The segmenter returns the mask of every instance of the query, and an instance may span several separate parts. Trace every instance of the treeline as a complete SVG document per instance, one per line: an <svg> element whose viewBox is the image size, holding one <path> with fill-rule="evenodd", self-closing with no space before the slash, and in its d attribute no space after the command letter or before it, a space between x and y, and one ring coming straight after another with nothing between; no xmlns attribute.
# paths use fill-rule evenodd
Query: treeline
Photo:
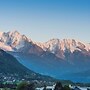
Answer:
<svg viewBox="0 0 90 90"><path fill-rule="evenodd" d="M71 90L69 86L68 85L64 85L64 86L60 83L62 82L57 82L55 86L54 90Z"/></svg>
<svg viewBox="0 0 90 90"><path fill-rule="evenodd" d="M16 90L36 90L35 84L33 83L30 84L31 83L23 82L18 85ZM61 82L57 82L54 88L54 90L71 90L69 87L69 86L66 85L63 86L61 83ZM47 86L45 84L43 90L49 90L49 89L47 89ZM52 90L50 89L50 90Z"/></svg>
<svg viewBox="0 0 90 90"><path fill-rule="evenodd" d="M8 90L9 89L9 90L36 90L37 87L35 86L35 83L22 82L18 84L0 84L0 88L3 88L2 90L4 90L5 89L5 90ZM70 87L65 85L63 86L61 83L61 82L57 82L54 88L54 90L72 90L69 88ZM46 85L43 86L44 87L43 90L47 90L47 88L46 88L47 86ZM7 88L7 89L6 89Z"/></svg>

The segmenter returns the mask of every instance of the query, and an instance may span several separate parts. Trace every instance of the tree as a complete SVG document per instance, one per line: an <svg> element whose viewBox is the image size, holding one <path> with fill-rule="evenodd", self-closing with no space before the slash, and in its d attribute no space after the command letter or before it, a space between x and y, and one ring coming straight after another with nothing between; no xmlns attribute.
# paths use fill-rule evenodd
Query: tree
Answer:
<svg viewBox="0 0 90 90"><path fill-rule="evenodd" d="M26 82L21 82L17 87L17 89L15 90L27 90L28 83Z"/></svg>
<svg viewBox="0 0 90 90"><path fill-rule="evenodd" d="M35 90L35 86L34 83L29 84L31 83L29 83L27 87L27 90Z"/></svg>
<svg viewBox="0 0 90 90"><path fill-rule="evenodd" d="M62 86L61 82L57 82L55 86L54 90L63 90L63 86Z"/></svg>
<svg viewBox="0 0 90 90"><path fill-rule="evenodd" d="M43 90L46 90L46 86L45 84Z"/></svg>
<svg viewBox="0 0 90 90"><path fill-rule="evenodd" d="M35 90L35 86L34 83L21 82L17 87L17 89L15 90Z"/></svg>
<svg viewBox="0 0 90 90"><path fill-rule="evenodd" d="M69 86L65 85L63 88L63 90L71 90Z"/></svg>

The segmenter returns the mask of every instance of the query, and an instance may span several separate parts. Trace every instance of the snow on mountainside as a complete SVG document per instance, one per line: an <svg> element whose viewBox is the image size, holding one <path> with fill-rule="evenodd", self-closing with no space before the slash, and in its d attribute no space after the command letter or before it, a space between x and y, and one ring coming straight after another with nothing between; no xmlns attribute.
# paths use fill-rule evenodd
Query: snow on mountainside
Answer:
<svg viewBox="0 0 90 90"><path fill-rule="evenodd" d="M84 49L88 51L90 50L90 44L85 44L79 41L77 41L73 39L62 39L64 40L56 39L51 39L50 41L43 43L35 43L42 48L42 49L46 51L47 50L52 51L50 52L55 53L56 49L59 49L65 51L67 49L68 49L72 52L76 50L79 50Z"/></svg>
<svg viewBox="0 0 90 90"><path fill-rule="evenodd" d="M67 49L68 50L72 53L76 50L80 51L84 51L89 52L90 50L90 44L81 43L80 41L77 41L73 39L62 39L64 40L56 39L51 39L50 41L43 43L36 43L37 45L41 47L44 51L48 51L56 55L57 57L64 58L64 53Z"/></svg>
<svg viewBox="0 0 90 90"><path fill-rule="evenodd" d="M14 32L10 32L4 33L6 32L0 32L0 48L7 51L19 51L23 52L27 51L26 52L28 51L29 53L33 53L37 54L35 53L39 54L40 52L40 54L44 52L42 51L46 51L54 54L58 57L60 58L64 58L64 53L67 49L68 50L72 53L76 50L86 52L84 53L89 52L90 52L90 44L86 44L79 41L77 41L73 39L62 39L64 40L56 39L52 39L47 42L43 43L41 43L37 42L37 43L32 41L32 40L28 38L24 35L22 35L18 32L16 31L12 31Z"/></svg>
<svg viewBox="0 0 90 90"><path fill-rule="evenodd" d="M62 39L64 40L56 39L52 39L47 42L43 43L37 42L35 42L28 38L24 35L22 35L16 31L12 32L6 32L8 33L1 32L0 35L0 48L7 51L12 51L7 53L9 53L16 57L19 62L28 68L38 73L45 74L43 75L47 75L60 79L65 79L70 80L68 79L75 81L79 79L80 82L80 80L84 81L89 81L90 83L90 74L86 79L86 76L90 70L90 44L86 44L76 40L72 39ZM83 75L82 72L86 72L85 74L85 75ZM75 73L77 73L73 76L72 76L74 72ZM77 74L78 71L79 74ZM13 51L15 52L12 52ZM83 80L82 79L83 77Z"/></svg>
<svg viewBox="0 0 90 90"><path fill-rule="evenodd" d="M14 51L19 49L23 47L24 47L25 43L27 42L31 42L31 39L28 39L25 35L21 35L19 32L15 31L11 32L4 33L6 32L0 32L0 48L7 51Z"/></svg>

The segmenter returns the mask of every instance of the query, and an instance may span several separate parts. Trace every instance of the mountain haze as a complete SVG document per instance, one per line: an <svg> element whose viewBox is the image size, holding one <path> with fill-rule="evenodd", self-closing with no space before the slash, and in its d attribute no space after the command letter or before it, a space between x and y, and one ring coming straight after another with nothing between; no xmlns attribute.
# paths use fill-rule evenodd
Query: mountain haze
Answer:
<svg viewBox="0 0 90 90"><path fill-rule="evenodd" d="M64 40L56 39L52 39L44 43L36 42L28 38L24 35L21 35L19 32L15 31L13 32L9 32L5 33L5 32L0 33L0 48L8 52L17 58L18 61L25 66L30 69L38 73L46 75L52 76L59 79L69 79L75 81L79 81L83 82L86 81L90 82L90 78L89 75L88 75L87 79L85 76L88 74L89 74L90 67L90 44L83 43L79 41L72 39L62 39ZM87 72L84 74L82 74L82 72ZM81 78L80 76L82 76L82 80Z"/></svg>
<svg viewBox="0 0 90 90"><path fill-rule="evenodd" d="M21 80L19 81L24 80L29 80L27 81L31 80L35 80L44 82L45 81L49 81L53 82L56 80L54 78L48 77L50 76L41 75L38 73L36 73L22 65L23 64L19 63L17 59L11 55L0 49L0 82L6 81L4 82L11 80L13 81L14 79L16 81Z"/></svg>

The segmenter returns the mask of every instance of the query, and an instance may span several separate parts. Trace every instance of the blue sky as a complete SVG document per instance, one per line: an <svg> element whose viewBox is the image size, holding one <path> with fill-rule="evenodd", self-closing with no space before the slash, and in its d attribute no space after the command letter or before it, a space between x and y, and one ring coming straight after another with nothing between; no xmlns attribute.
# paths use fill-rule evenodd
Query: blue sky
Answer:
<svg viewBox="0 0 90 90"><path fill-rule="evenodd" d="M35 41L43 41L43 42L48 40L52 38L57 38L61 39L66 38L73 38L79 40L84 41L88 43L89 42L90 44L90 0L0 0L0 31L9 31L16 30L23 34L24 34L29 37Z"/></svg>

